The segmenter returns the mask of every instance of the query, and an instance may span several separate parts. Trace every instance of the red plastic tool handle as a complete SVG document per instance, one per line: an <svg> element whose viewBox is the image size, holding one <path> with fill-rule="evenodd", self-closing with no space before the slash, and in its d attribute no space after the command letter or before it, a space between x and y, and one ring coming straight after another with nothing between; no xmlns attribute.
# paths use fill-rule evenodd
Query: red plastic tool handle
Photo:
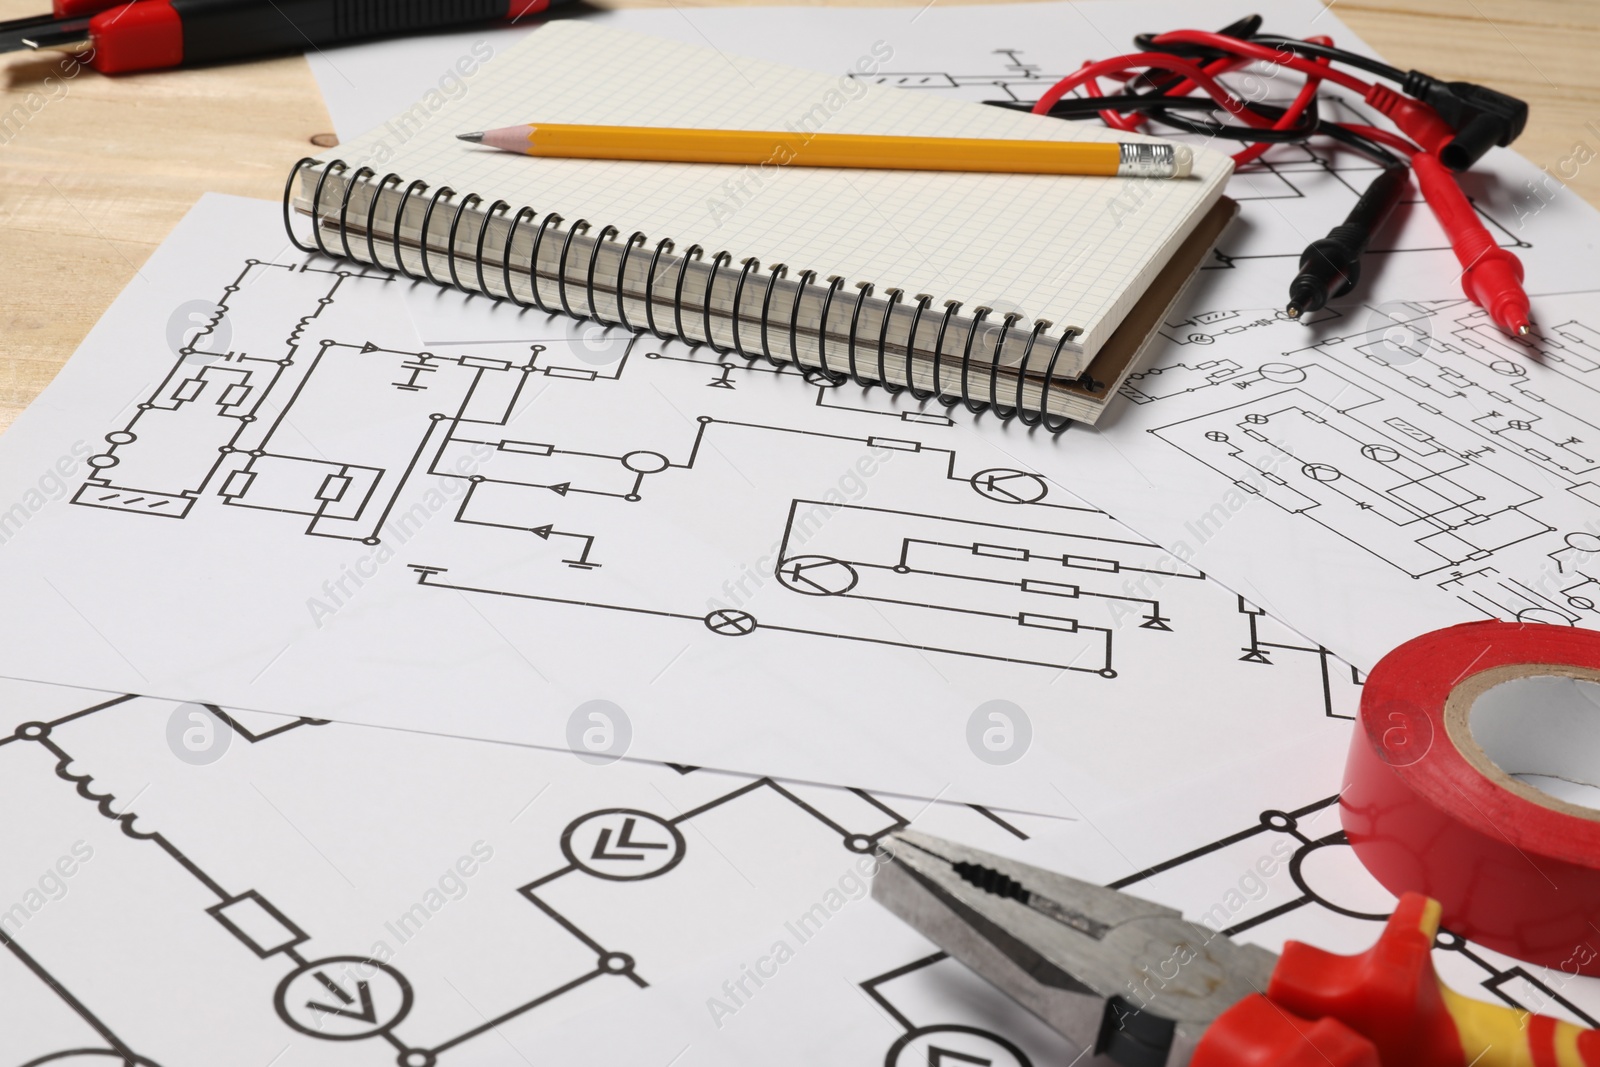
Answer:
<svg viewBox="0 0 1600 1067"><path fill-rule="evenodd" d="M142 0L110 6L103 0L58 0L62 3L102 8L90 20L91 64L103 73L122 73L191 64L213 63L332 44L378 35L436 30L498 17L514 20L542 13L559 0L386 0L235 0L229 4L210 0Z"/></svg>
<svg viewBox="0 0 1600 1067"><path fill-rule="evenodd" d="M1352 956L1337 955L1297 942L1287 943L1264 996L1249 997L1221 1015L1206 1032L1190 1063L1194 1067L1428 1067L1600 1067L1600 1033L1545 1017L1465 998L1440 985L1431 958L1441 906L1429 897L1414 893L1403 896L1378 942L1366 952Z"/></svg>
<svg viewBox="0 0 1600 1067"><path fill-rule="evenodd" d="M1190 1061L1190 1067L1383 1067L1374 1044L1337 1020L1328 1018L1313 1021L1300 1017L1258 994L1247 997L1223 1014L1209 1028Z"/></svg>
<svg viewBox="0 0 1600 1067"><path fill-rule="evenodd" d="M52 13L56 19L64 19L88 16L120 5L123 0L53 0Z"/></svg>
<svg viewBox="0 0 1600 1067"><path fill-rule="evenodd" d="M1376 944L1364 953L1352 956L1335 955L1299 942L1288 943L1269 983L1268 995L1275 1004L1313 1019L1331 1015L1374 1042L1383 1064L1413 1067L1464 1067L1466 1062L1460 1037L1432 965L1431 953L1438 924L1438 904L1418 893L1404 895Z"/></svg>
<svg viewBox="0 0 1600 1067"><path fill-rule="evenodd" d="M179 66L184 59L184 37L181 17L171 6L169 0L139 0L103 10L92 18L90 25L91 63L100 72L109 74Z"/></svg>

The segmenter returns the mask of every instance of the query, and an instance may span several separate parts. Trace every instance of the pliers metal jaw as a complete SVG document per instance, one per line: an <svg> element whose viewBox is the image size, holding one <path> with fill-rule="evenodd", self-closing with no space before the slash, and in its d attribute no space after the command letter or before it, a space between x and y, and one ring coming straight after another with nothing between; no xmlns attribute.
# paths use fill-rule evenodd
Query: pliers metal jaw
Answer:
<svg viewBox="0 0 1600 1067"><path fill-rule="evenodd" d="M1031 1011L1091 1057L1080 1062L1128 1067L1186 1067L1203 1035L1218 1016L1248 995L1265 992L1278 956L1185 920L1179 912L1120 892L907 829L888 836L879 844L884 862L874 880L872 896L947 952Z"/></svg>

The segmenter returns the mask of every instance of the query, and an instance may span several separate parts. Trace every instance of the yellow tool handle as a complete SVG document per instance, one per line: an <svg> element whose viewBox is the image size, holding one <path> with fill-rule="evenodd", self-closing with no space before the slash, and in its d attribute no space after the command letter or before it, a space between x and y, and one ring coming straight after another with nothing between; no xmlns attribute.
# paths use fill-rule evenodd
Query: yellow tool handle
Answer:
<svg viewBox="0 0 1600 1067"><path fill-rule="evenodd" d="M1600 1033L1549 1017L1468 998L1446 987L1441 987L1446 1007L1459 1032L1465 1063L1485 1067L1600 1067Z"/></svg>

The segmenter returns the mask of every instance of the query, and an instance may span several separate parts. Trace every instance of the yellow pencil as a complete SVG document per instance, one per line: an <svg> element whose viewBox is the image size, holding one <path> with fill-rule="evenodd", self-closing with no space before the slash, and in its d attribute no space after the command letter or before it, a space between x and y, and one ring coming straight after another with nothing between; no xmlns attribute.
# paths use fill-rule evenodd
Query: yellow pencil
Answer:
<svg viewBox="0 0 1600 1067"><path fill-rule="evenodd" d="M1163 143L1119 143L860 135L584 125L531 124L457 135L462 140L529 155L565 158L758 165L1171 178L1188 177L1193 164L1193 152L1186 146Z"/></svg>

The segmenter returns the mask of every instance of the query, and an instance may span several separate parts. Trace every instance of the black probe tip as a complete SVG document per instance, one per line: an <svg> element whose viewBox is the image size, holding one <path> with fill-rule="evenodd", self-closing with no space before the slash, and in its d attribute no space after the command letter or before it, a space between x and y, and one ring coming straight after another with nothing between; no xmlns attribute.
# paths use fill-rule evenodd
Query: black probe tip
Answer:
<svg viewBox="0 0 1600 1067"><path fill-rule="evenodd" d="M1351 232L1351 227L1337 227L1329 236L1311 243L1305 250L1299 262L1299 272L1290 284L1288 309L1291 318L1321 310L1331 297L1342 295L1353 287L1359 275L1360 257L1369 236L1363 232Z"/></svg>

